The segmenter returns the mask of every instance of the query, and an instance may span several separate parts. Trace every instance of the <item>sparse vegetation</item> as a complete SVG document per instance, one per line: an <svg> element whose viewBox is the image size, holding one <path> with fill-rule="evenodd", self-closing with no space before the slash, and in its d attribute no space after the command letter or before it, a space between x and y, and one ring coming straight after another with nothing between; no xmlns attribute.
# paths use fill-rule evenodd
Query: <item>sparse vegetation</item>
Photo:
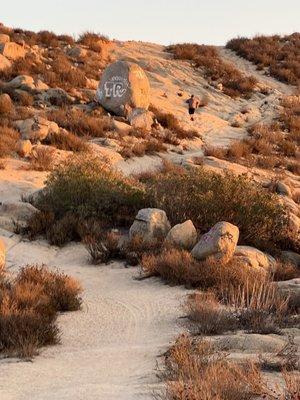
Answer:
<svg viewBox="0 0 300 400"><path fill-rule="evenodd" d="M0 352L6 355L30 358L37 354L40 347L55 344L59 342L59 330L56 324L57 312L73 311L78 310L81 305L81 300L79 296L81 289L79 283L72 278L59 272L51 271L44 266L37 266L31 265L21 269L19 273L14 280L7 278L3 272L0 277Z"/></svg>
<svg viewBox="0 0 300 400"><path fill-rule="evenodd" d="M270 392L263 379L259 368L249 361L240 364L227 360L225 355L217 350L213 345L206 341L202 340L199 341L193 340L187 335L182 335L177 340L174 345L170 348L165 357L165 361L166 367L162 377L166 382L166 392L163 398L170 400L201 400L205 399L210 400L218 399L223 400L253 400L259 396L267 397Z"/></svg>
<svg viewBox="0 0 300 400"><path fill-rule="evenodd" d="M192 61L195 67L203 70L206 78L213 82L221 83L223 86L223 92L228 95L234 98L237 97L244 97L249 98L254 91L257 81L253 76L245 76L233 65L222 60L216 48L212 46L193 44L191 43L175 44L166 49L172 53L176 59L188 60Z"/></svg>
<svg viewBox="0 0 300 400"><path fill-rule="evenodd" d="M239 55L253 62L257 65L257 69L261 70L265 68L268 68L269 73L276 78L287 83L296 85L299 83L300 75L300 61L299 56L300 34L296 32L292 34L284 36L275 35L271 36L257 36L251 39L242 37L233 39L228 42L226 46L237 53Z"/></svg>
<svg viewBox="0 0 300 400"><path fill-rule="evenodd" d="M11 153L16 151L17 147L17 140L18 142L20 136L18 132L14 129L7 126L0 125L0 134L1 138L0 143L0 158L2 158L10 155Z"/></svg>

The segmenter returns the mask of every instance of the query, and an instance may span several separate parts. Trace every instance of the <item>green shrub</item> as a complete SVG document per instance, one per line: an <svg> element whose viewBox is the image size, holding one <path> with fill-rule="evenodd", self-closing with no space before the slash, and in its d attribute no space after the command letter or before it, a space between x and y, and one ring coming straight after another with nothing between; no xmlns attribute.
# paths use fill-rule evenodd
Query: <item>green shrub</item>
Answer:
<svg viewBox="0 0 300 400"><path fill-rule="evenodd" d="M75 157L71 160L68 160L53 170L46 182L46 189L37 200L36 206L44 213L50 213L53 217L50 225L44 226L34 217L29 223L27 230L31 233L31 228L39 234L44 228L51 242L62 245L66 241L78 238L78 226L80 222L88 219L100 221L103 226L130 226L138 210L144 206L144 192L142 186L131 180L125 178L117 173L112 171L97 159L88 159L81 157Z"/></svg>
<svg viewBox="0 0 300 400"><path fill-rule="evenodd" d="M285 210L279 203L276 196L264 190L244 176L236 176L230 173L217 174L202 168L178 172L172 171L162 174L157 174L145 179L146 190L148 195L148 202L151 206L163 209L167 214L172 224L177 224L190 218L200 232L205 233L215 224L220 221L227 221L238 226L240 230L240 242L260 248L269 250L277 245L283 238L288 225Z"/></svg>

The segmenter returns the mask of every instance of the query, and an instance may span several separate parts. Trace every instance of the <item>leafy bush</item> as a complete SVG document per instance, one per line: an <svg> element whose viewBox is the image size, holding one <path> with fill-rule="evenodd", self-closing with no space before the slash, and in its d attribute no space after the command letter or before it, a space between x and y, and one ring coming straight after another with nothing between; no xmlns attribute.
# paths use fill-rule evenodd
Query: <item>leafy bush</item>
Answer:
<svg viewBox="0 0 300 400"><path fill-rule="evenodd" d="M29 223L28 229L30 235L31 227L34 231L45 229L52 237L56 231L61 236L62 224L64 225L63 231L68 231L68 240L72 240L72 225L69 224L71 219L73 226L85 220L89 219L100 221L103 225L118 226L123 225L128 226L133 220L138 210L144 206L144 193L141 185L114 172L97 159L87 159L84 157L75 157L71 160L68 160L53 170L46 182L46 189L40 196L37 201L36 206L43 212L50 213L53 217L52 223L46 227L39 224L35 216ZM64 242L60 238L59 242Z"/></svg>
<svg viewBox="0 0 300 400"><path fill-rule="evenodd" d="M172 171L162 174L157 174L145 180L146 189L148 196L148 205L165 210L172 223L177 224L190 218L200 232L205 233L219 221L227 221L238 226L240 230L240 242L260 248L269 250L277 245L279 241L283 238L288 225L285 210L279 203L276 196L264 190L244 176L238 176L228 173L222 175L211 172L200 167L192 170L184 170L180 172Z"/></svg>

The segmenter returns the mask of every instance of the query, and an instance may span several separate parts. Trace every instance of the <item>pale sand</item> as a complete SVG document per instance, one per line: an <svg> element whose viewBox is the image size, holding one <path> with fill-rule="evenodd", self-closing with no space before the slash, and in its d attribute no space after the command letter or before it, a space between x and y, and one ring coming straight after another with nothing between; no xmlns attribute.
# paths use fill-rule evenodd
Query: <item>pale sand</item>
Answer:
<svg viewBox="0 0 300 400"><path fill-rule="evenodd" d="M116 262L108 265L94 266L88 264L88 254L82 245L71 244L62 249L51 247L44 242L20 242L17 236L5 239L9 248L8 255L8 267L10 271L17 271L18 267L27 263L46 263L51 266L56 266L62 271L79 279L83 286L83 310L59 316L59 324L61 331L61 345L43 349L40 355L31 362L18 362L18 360L0 360L1 379L0 384L0 398L4 400L70 400L115 399L121 400L152 399L152 392L160 388L159 380L156 376L157 357L163 353L181 330L179 320L182 311L180 305L187 291L180 287L169 287L156 278L140 281L134 279L139 273L138 268L124 268L123 264Z"/></svg>

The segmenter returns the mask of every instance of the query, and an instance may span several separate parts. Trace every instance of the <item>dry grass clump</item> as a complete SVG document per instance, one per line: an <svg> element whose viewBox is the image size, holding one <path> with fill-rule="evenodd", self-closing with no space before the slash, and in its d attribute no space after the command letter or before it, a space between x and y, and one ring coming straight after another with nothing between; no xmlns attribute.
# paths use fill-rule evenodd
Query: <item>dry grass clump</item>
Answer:
<svg viewBox="0 0 300 400"><path fill-rule="evenodd" d="M78 282L72 278L66 275L55 271L51 271L44 266L29 266L22 268L14 280L7 279L3 273L0 277L0 352L6 355L24 357L31 357L37 354L40 347L55 344L59 342L59 332L56 322L57 313L61 312L78 310L81 305L81 300L79 296L81 292L81 288Z"/></svg>
<svg viewBox="0 0 300 400"><path fill-rule="evenodd" d="M89 145L81 138L70 132L64 131L58 131L60 132L50 135L44 143L51 145L61 150L77 152L87 152L89 149Z"/></svg>
<svg viewBox="0 0 300 400"><path fill-rule="evenodd" d="M236 176L230 173L223 175L215 173L199 167L195 170L172 171L151 176L144 180L148 199L148 205L154 207L162 209L166 212L173 226L186 220L191 219L199 231L205 233L215 224L220 221L228 221L238 226L240 230L240 239L242 243L270 251L270 248L274 248L284 235L288 225L285 211L274 194L269 193L244 176Z"/></svg>
<svg viewBox="0 0 300 400"><path fill-rule="evenodd" d="M183 284L189 287L195 287L207 290L212 289L222 294L222 299L226 297L226 290L230 287L243 287L247 284L249 288L254 286L258 278L264 281L264 276L261 274L257 275L257 271L246 267L242 262L235 259L231 260L226 264L210 257L204 261L196 261L188 251L170 248L162 251L158 254L145 255L142 259L141 264L142 269L149 275L156 275L160 276L169 283L176 284Z"/></svg>
<svg viewBox="0 0 300 400"><path fill-rule="evenodd" d="M106 131L110 128L110 124L108 119L104 117L102 118L98 118L89 113L83 111L79 109L71 108L60 108L62 109L54 110L50 111L47 115L48 119L57 123L60 127L65 129L78 136L95 137L104 137Z"/></svg>
<svg viewBox="0 0 300 400"><path fill-rule="evenodd" d="M170 113L166 113L161 111L152 105L150 107L150 111L154 112L155 117L160 125L165 128L169 130L175 135L176 139L193 139L199 136L198 132L194 130L191 130L187 131L183 130L178 120L174 115Z"/></svg>
<svg viewBox="0 0 300 400"><path fill-rule="evenodd" d="M300 61L299 56L300 34L296 32L292 34L284 36L275 35L271 36L256 36L251 39L242 37L233 39L227 43L226 47L234 51L239 55L255 63L258 69L268 68L271 75L284 82L297 85L299 83L300 75Z"/></svg>
<svg viewBox="0 0 300 400"><path fill-rule="evenodd" d="M45 146L43 147L39 147L34 149L31 156L28 168L32 170L39 171L49 171L53 168L54 158L55 149L53 148Z"/></svg>
<svg viewBox="0 0 300 400"><path fill-rule="evenodd" d="M0 158L8 156L17 150L17 143L20 137L20 134L14 129L10 127L6 126L0 125Z"/></svg>
<svg viewBox="0 0 300 400"><path fill-rule="evenodd" d="M142 187L135 182L120 175L112 171L96 158L74 157L74 158L67 160L58 166L52 171L47 180L45 192L41 194L35 205L42 211L52 215L53 220L49 226L45 227L46 233L50 232L54 234L53 230L59 233L62 231L61 223L64 225L64 230L68 230L71 236L73 231L71 223L74 225L80 221L91 219L101 221L103 226L119 226L131 224L138 210L144 207L143 198L144 195ZM29 222L28 231L34 233L38 224L35 218L34 220Z"/></svg>
<svg viewBox="0 0 300 400"><path fill-rule="evenodd" d="M198 341L193 341L188 335L182 335L177 340L174 345L170 348L165 357L165 370L162 377L166 382L166 393L161 397L170 400L251 400L261 396L268 398L269 391L263 380L260 370L250 361L240 364L227 360L225 355L217 351L212 344L204 340Z"/></svg>
<svg viewBox="0 0 300 400"><path fill-rule="evenodd" d="M88 31L83 33L79 36L78 43L79 43L86 46L91 50L97 52L101 50L101 42L108 43L109 41L108 37L105 36L94 32L93 32Z"/></svg>
<svg viewBox="0 0 300 400"><path fill-rule="evenodd" d="M254 91L257 81L253 76L245 76L232 64L223 61L219 55L217 49L212 46L202 45L187 43L173 45L168 47L167 50L174 54L175 59L191 60L194 64L196 68L201 68L204 72L205 76L212 82L222 83L224 93L234 98L237 97L244 97L249 98Z"/></svg>
<svg viewBox="0 0 300 400"><path fill-rule="evenodd" d="M197 292L188 297L185 307L188 318L197 326L192 330L197 334L211 335L220 334L237 329L237 319L235 315L220 304L216 296L213 292Z"/></svg>

